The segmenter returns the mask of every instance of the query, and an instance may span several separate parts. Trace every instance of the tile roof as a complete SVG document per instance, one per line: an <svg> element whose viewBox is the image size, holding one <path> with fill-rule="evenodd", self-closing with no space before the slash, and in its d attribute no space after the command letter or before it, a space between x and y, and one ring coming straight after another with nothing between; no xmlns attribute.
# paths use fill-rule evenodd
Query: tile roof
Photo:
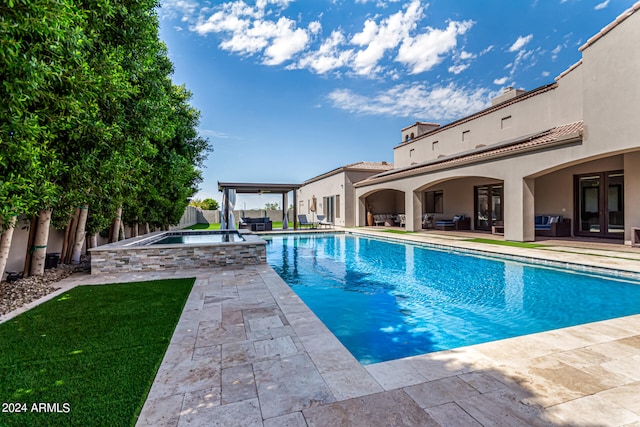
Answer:
<svg viewBox="0 0 640 427"><path fill-rule="evenodd" d="M582 139L583 127L583 121L578 121L507 141L436 159L407 167L384 172L364 180L356 184L357 187L418 175L464 165L500 158L527 151L536 150L550 146L576 141Z"/></svg>
<svg viewBox="0 0 640 427"><path fill-rule="evenodd" d="M403 147L416 142L424 138L431 137L440 132L453 127L476 119L506 107L554 89L559 86L557 82L554 82L549 84L542 86L510 99L460 119L437 128L431 131L416 137L408 142L403 142L393 148Z"/></svg>
<svg viewBox="0 0 640 427"><path fill-rule="evenodd" d="M319 180L333 175L341 172L348 171L362 171L383 172L393 170L393 164L385 161L381 162L376 162L362 161L342 166L317 176L309 179L303 182L303 186Z"/></svg>
<svg viewBox="0 0 640 427"><path fill-rule="evenodd" d="M583 45L579 49L581 52L593 44L634 13L640 9L640 1L637 2L628 9L621 14L612 22L600 30L597 34L593 36Z"/></svg>

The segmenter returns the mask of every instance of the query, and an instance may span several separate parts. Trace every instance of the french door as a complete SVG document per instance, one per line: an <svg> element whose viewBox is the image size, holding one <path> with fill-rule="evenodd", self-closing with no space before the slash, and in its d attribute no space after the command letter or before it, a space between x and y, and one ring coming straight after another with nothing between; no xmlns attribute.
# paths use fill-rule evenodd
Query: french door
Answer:
<svg viewBox="0 0 640 427"><path fill-rule="evenodd" d="M622 171L607 172L579 175L574 176L575 198L575 217L574 234L580 236L586 236L616 238L624 238L624 176Z"/></svg>
<svg viewBox="0 0 640 427"><path fill-rule="evenodd" d="M502 224L503 218L503 184L496 185L487 185L474 187L475 212L474 219L474 229L479 230L491 230L492 225Z"/></svg>

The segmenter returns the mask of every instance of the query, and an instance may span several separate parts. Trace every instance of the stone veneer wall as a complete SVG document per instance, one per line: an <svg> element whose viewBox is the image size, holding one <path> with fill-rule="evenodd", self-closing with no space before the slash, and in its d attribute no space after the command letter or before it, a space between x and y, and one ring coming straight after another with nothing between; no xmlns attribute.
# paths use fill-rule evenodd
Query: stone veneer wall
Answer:
<svg viewBox="0 0 640 427"><path fill-rule="evenodd" d="M156 247L146 246L119 248L107 247L103 249L99 247L91 249L91 274L145 271L175 270L185 268L212 267L219 267L233 265L253 265L266 263L266 242L243 242L235 244L171 247Z"/></svg>

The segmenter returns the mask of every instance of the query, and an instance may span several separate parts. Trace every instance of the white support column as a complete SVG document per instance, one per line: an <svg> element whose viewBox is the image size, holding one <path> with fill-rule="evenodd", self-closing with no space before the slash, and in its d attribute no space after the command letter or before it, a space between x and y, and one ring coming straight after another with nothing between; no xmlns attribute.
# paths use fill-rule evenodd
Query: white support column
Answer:
<svg viewBox="0 0 640 427"><path fill-rule="evenodd" d="M365 226L367 225L366 220L366 209L365 202L366 198L358 197L356 203L356 209L355 216L356 222L355 226Z"/></svg>
<svg viewBox="0 0 640 427"><path fill-rule="evenodd" d="M534 227L535 211L535 181L531 178L525 178L515 177L504 180L504 232L505 240L525 242L535 240L535 231Z"/></svg>
<svg viewBox="0 0 640 427"><path fill-rule="evenodd" d="M625 229L624 236L625 244L631 245L632 241L631 228L635 228L640 227L640 197L638 197L638 189L640 185L640 152L625 153L623 162L624 168L624 225Z"/></svg>
<svg viewBox="0 0 640 427"><path fill-rule="evenodd" d="M283 216L283 220L282 229L288 229L288 193L283 193L282 196L282 204L283 210L282 208Z"/></svg>
<svg viewBox="0 0 640 427"><path fill-rule="evenodd" d="M419 231L421 228L421 213L422 207L420 199L418 195L413 191L406 191L405 194L405 205L406 223L405 227L406 231Z"/></svg>

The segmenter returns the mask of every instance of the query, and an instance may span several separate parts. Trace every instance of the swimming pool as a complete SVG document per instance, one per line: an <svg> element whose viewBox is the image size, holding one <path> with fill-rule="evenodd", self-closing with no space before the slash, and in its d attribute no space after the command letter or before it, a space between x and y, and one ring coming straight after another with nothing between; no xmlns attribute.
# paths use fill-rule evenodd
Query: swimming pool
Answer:
<svg viewBox="0 0 640 427"><path fill-rule="evenodd" d="M267 236L267 261L362 364L368 364L591 322L640 313L640 283L632 280L544 267L530 264L476 256L414 245L343 234Z"/></svg>

